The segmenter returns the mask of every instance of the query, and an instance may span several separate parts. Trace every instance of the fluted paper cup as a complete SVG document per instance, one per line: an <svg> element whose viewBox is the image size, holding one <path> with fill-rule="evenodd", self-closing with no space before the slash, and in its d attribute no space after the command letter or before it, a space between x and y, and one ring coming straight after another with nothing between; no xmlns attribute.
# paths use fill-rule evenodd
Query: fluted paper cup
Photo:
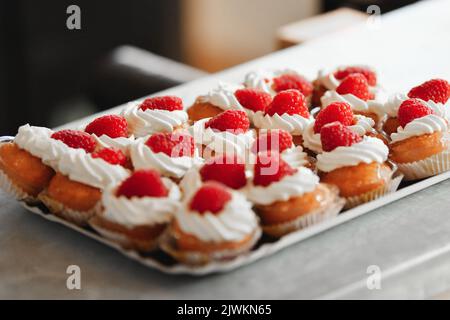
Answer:
<svg viewBox="0 0 450 320"><path fill-rule="evenodd" d="M450 170L450 146L447 149L440 153L419 161L408 163L397 163L399 170L405 175L405 180L410 181L417 180L429 177L443 173Z"/></svg>
<svg viewBox="0 0 450 320"><path fill-rule="evenodd" d="M0 170L0 188L6 193L17 200L22 201L24 201L28 203L35 203L37 200L32 196L27 193L14 183L7 175L7 174Z"/></svg>

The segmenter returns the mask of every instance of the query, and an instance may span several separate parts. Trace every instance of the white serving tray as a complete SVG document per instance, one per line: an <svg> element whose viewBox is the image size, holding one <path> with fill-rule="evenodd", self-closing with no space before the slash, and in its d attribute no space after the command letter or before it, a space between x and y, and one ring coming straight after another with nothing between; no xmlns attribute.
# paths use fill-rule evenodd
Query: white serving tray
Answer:
<svg viewBox="0 0 450 320"><path fill-rule="evenodd" d="M45 208L42 205L32 206L23 202L22 205L31 212L53 222L61 224L82 234L98 241L120 252L125 256L146 266L170 274L185 274L201 276L213 273L221 273L230 271L249 264L265 257L270 256L287 247L367 213L378 208L419 191L450 178L450 171L439 175L402 187L395 192L373 201L343 212L336 217L307 228L287 235L276 241L264 243L254 249L250 252L230 261L215 262L204 266L189 266L177 263L165 254L159 251L155 253L147 255L142 255L135 251L129 250L125 250L118 245L102 237L91 228L82 228L77 226L46 212Z"/></svg>

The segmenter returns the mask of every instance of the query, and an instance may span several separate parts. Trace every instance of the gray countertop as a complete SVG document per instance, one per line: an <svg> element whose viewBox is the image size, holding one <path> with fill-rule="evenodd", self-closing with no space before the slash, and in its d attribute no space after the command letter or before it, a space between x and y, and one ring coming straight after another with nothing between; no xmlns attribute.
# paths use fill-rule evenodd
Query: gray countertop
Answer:
<svg viewBox="0 0 450 320"><path fill-rule="evenodd" d="M420 298L447 297L450 290L450 179L306 240L258 262L229 273L199 277L165 275L129 260L113 250L68 229L26 212L21 206L0 192L0 298L91 298L210 299L329 298ZM446 15L438 16L436 12L450 12L450 0L436 0L421 3L384 16L380 28L375 30L367 25L335 34L315 42L282 51L212 76L164 92L179 95L189 103L199 94L212 87L218 80L239 81L248 70L265 67L296 67L312 78L319 67L330 67L342 64L364 63L373 65L383 74L382 83L391 90L403 90L432 77L450 78L450 22ZM66 286L68 265L78 265L81 269L81 290L68 290ZM367 267L377 265L381 271L381 289L367 289ZM434 23L412 23L418 19Z"/></svg>

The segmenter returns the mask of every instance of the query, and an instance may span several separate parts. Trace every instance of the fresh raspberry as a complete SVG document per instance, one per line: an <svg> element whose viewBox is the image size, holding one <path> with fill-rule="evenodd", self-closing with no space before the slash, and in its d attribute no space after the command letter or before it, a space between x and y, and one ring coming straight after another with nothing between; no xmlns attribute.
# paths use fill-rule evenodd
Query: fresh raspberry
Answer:
<svg viewBox="0 0 450 320"><path fill-rule="evenodd" d="M433 113L433 110L425 104L422 100L413 98L415 99L407 99L400 105L397 116L400 124L404 128L407 124L415 119L420 118Z"/></svg>
<svg viewBox="0 0 450 320"><path fill-rule="evenodd" d="M340 95L348 94L352 94L357 97L365 101L369 100L370 95L368 82L364 75L359 73L351 74L344 78L336 90Z"/></svg>
<svg viewBox="0 0 450 320"><path fill-rule="evenodd" d="M96 119L86 126L85 131L90 134L94 134L99 137L103 135L108 136L112 138L127 137L128 135L128 125L126 120L124 117L117 115L106 115Z"/></svg>
<svg viewBox="0 0 450 320"><path fill-rule="evenodd" d="M334 73L335 78L339 80L341 80L352 74L359 73L363 75L366 79L370 87L371 86L376 86L377 82L377 76L375 72L369 68L365 67L355 66L350 66L343 69L340 69Z"/></svg>
<svg viewBox="0 0 450 320"><path fill-rule="evenodd" d="M413 98L418 98L427 101L431 100L437 103L441 103L445 104L450 97L450 84L446 80L440 79L433 79L428 81L427 81L422 84L411 89L408 94L408 97Z"/></svg>
<svg viewBox="0 0 450 320"><path fill-rule="evenodd" d="M286 113L290 115L294 115L297 114L303 116L301 117L309 118L309 113L305 98L305 96L299 91L294 89L282 91L275 96L272 102L266 110L266 114L272 116L275 114L281 115Z"/></svg>
<svg viewBox="0 0 450 320"><path fill-rule="evenodd" d="M84 149L88 153L93 152L96 146L96 140L92 136L87 133L82 131L72 130L62 130L52 134L51 138L62 141L64 143L68 146L75 149Z"/></svg>
<svg viewBox="0 0 450 320"><path fill-rule="evenodd" d="M240 110L227 110L213 117L204 124L207 129L209 127L221 131L235 131L236 133L241 132L246 132L249 130L250 124L249 118L245 112Z"/></svg>
<svg viewBox="0 0 450 320"><path fill-rule="evenodd" d="M297 170L289 166L281 157L279 153L275 151L270 151L272 152L259 153L254 167L254 176L253 181L254 185L267 186L274 182L280 181L283 177L287 176L292 175L297 172Z"/></svg>
<svg viewBox="0 0 450 320"><path fill-rule="evenodd" d="M255 112L260 111L265 111L267 107L272 101L271 95L261 90L252 88L246 88L244 89L240 89L235 92L235 95L240 104L245 108L251 110Z"/></svg>
<svg viewBox="0 0 450 320"><path fill-rule="evenodd" d="M140 109L144 111L148 109L153 110L157 109L158 110L174 111L179 110L183 110L183 103L181 98L174 96L162 96L160 97L153 97L145 99L143 103L140 105Z"/></svg>
<svg viewBox="0 0 450 320"><path fill-rule="evenodd" d="M321 141L323 150L327 152L331 151L340 146L350 146L355 143L359 142L363 139L359 135L354 132L349 128L341 123L336 121L323 126L320 132L321 137Z"/></svg>
<svg viewBox="0 0 450 320"><path fill-rule="evenodd" d="M126 166L127 164L127 159L125 155L121 150L112 148L104 148L96 152L92 153L92 157L95 158L100 158L107 162L111 164L116 165Z"/></svg>
<svg viewBox="0 0 450 320"><path fill-rule="evenodd" d="M313 87L312 83L302 76L297 74L289 73L280 76L273 79L273 88L276 92L280 92L286 90L292 89L296 89L300 91L306 98L311 95L313 91Z"/></svg>
<svg viewBox="0 0 450 320"><path fill-rule="evenodd" d="M245 164L236 157L234 156L227 156L222 154L214 157L206 162L200 170L200 174L203 181L216 181L221 183L233 189L240 189L246 185Z"/></svg>
<svg viewBox="0 0 450 320"><path fill-rule="evenodd" d="M146 141L146 145L155 153L159 153L161 152L173 158L185 156L191 157L194 155L195 145L193 137L188 134L184 133L155 133Z"/></svg>
<svg viewBox="0 0 450 320"><path fill-rule="evenodd" d="M346 126L352 125L354 120L354 115L351 107L348 103L342 102L334 102L329 105L320 111L316 118L314 126L314 133L320 133L321 128L326 124L337 121L341 123Z"/></svg>
<svg viewBox="0 0 450 320"><path fill-rule="evenodd" d="M217 182L210 181L203 184L201 188L197 190L190 203L190 209L197 212L202 213L210 212L213 213L219 213L225 206L227 202L231 200L231 195L224 185Z"/></svg>
<svg viewBox="0 0 450 320"><path fill-rule="evenodd" d="M292 135L288 132L284 130L280 129L274 129L260 134L257 140L253 144L251 150L255 155L259 152L271 151L272 150L280 152L280 153L289 148L293 146L293 140Z"/></svg>
<svg viewBox="0 0 450 320"><path fill-rule="evenodd" d="M137 198L148 197L165 197L168 195L168 191L161 178L160 174L156 170L151 169L147 170L140 170L136 171L120 185L117 191L116 196L124 196L128 198L139 197Z"/></svg>

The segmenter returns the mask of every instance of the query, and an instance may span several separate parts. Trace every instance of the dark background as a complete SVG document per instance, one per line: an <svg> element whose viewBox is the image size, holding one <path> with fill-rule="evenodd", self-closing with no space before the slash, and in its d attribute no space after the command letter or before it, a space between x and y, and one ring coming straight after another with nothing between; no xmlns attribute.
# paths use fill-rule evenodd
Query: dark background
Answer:
<svg viewBox="0 0 450 320"><path fill-rule="evenodd" d="M183 61L180 39L180 0L136 0L120 1L94 0L15 0L9 1L1 0L0 8L0 135L15 134L18 126L28 122L36 125L53 126L80 116L116 105L175 84L178 81L165 81L157 77L159 84L155 86L153 81L135 81L143 75L117 72L108 66L108 54L120 45L129 44L170 59ZM411 0L387 1L357 1L324 0L321 5L324 11L344 6L365 10L369 4L378 4L385 12L415 1ZM73 31L66 28L66 9L71 3L81 7L82 30ZM123 85L122 95L117 95L117 77L122 77ZM112 78L116 78L115 85L110 82ZM139 86L139 90L133 89Z"/></svg>

